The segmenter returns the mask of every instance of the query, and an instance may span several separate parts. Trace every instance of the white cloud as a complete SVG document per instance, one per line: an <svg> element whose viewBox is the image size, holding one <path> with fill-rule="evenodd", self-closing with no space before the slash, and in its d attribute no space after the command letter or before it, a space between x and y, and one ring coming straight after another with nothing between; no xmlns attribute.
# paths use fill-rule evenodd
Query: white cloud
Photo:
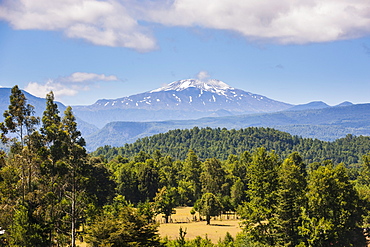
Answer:
<svg viewBox="0 0 370 247"><path fill-rule="evenodd" d="M366 0L327 0L323 1L315 0L281 0L277 1L263 0L205 0L201 1L195 0L175 0L173 4L158 8L152 8L148 18L163 25L174 26L197 26L208 28L234 31L244 36L249 39L260 40L265 40L284 44L291 43L300 44L314 42L323 42L355 38L370 34L370 1Z"/></svg>
<svg viewBox="0 0 370 247"><path fill-rule="evenodd" d="M198 27L231 31L236 32L250 40L261 40L286 44L301 44L315 42L324 42L362 37L370 34L370 0L281 0L277 1L265 0L159 0L59 0L4 0L0 7L0 19L7 20L15 29L35 29L63 31L69 38L80 38L97 45L129 47L141 51L148 51L156 48L156 43L148 27L140 24L143 20L148 24L160 24L164 26L171 26Z"/></svg>
<svg viewBox="0 0 370 247"><path fill-rule="evenodd" d="M53 91L56 98L57 99L63 96L72 96L76 95L80 91L88 91L94 83L102 81L117 81L119 80L116 76L112 75L108 76L103 74L87 73L81 72L77 72L70 75L70 76L53 79L48 80L46 83L29 82L25 88L26 91L36 96L41 97L45 97L45 95L51 91Z"/></svg>
<svg viewBox="0 0 370 247"><path fill-rule="evenodd" d="M208 72L206 71L201 71L197 74L197 78L202 81L207 79L211 77L210 76Z"/></svg>
<svg viewBox="0 0 370 247"><path fill-rule="evenodd" d="M47 0L4 0L4 3L0 7L0 18L7 21L16 29L33 29L63 31L69 38L81 38L94 44L99 45L118 47L126 47L135 49L139 51L148 51L156 48L156 43L149 30L138 24L137 20L132 17L125 6L117 0L102 1L96 0L55 0L51 1Z"/></svg>
<svg viewBox="0 0 370 247"><path fill-rule="evenodd" d="M107 76L103 74L88 73L82 72L76 72L71 75L62 79L63 81L70 82L79 82L98 81L115 81L120 80L115 76L113 75Z"/></svg>

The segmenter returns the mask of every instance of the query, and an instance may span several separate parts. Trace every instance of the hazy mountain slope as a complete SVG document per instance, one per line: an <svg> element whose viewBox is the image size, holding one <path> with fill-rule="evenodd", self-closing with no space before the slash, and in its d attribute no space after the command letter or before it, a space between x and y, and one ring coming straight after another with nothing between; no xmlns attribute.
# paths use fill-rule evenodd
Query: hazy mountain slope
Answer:
<svg viewBox="0 0 370 247"><path fill-rule="evenodd" d="M164 132L173 129L189 129L195 126L202 127L209 127L213 128L218 127L232 129L246 128L252 126L259 127L272 127L297 135L325 140L334 140L347 134L362 135L370 135L370 104L361 104L341 107L332 107L321 109L301 111L291 111L263 114L258 114L234 116L214 118L204 118L196 120L186 120L168 121L137 123L133 122L116 122L108 124L98 133L87 138L88 146L89 150L93 150L100 146L107 145L120 146L134 141L138 138Z"/></svg>
<svg viewBox="0 0 370 247"><path fill-rule="evenodd" d="M288 109L290 111L292 110L297 111L313 109L320 109L328 107L331 107L325 103L321 101L314 101L306 104L302 104L294 106Z"/></svg>
<svg viewBox="0 0 370 247"><path fill-rule="evenodd" d="M43 112L45 111L46 103L46 99L37 97L32 95L25 91L22 91L27 99L27 103L33 105L35 108L35 116L43 117L42 116ZM3 114L5 110L7 110L10 103L9 101L9 97L11 93L11 89L9 88L0 88L0 122L4 121L3 120ZM98 129L98 128L92 124L86 122L77 116L76 117L79 129L85 137L92 134L99 130ZM66 106L59 102L56 102L58 106L58 108L62 116L66 108ZM74 112L74 107L73 110Z"/></svg>

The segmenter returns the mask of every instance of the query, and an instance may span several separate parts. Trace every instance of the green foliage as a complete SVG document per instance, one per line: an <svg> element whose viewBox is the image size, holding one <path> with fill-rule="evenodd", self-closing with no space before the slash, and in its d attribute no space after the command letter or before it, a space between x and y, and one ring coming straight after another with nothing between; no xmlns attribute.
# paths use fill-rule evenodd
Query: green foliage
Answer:
<svg viewBox="0 0 370 247"><path fill-rule="evenodd" d="M202 161L208 158L216 158L222 160L226 160L230 154L239 155L246 151L251 152L259 147L263 147L268 151L274 150L276 154L285 159L291 152L298 152L302 158L304 163L308 164L314 162L322 162L329 159L335 164L344 163L348 165L360 162L363 155L367 154L370 146L370 137L366 136L358 136L348 135L344 138L338 139L332 142L321 141L317 139L303 138L269 128L263 128L251 127L237 130L233 129L230 130L217 128L201 128L195 127L192 129L176 130L172 130L165 133L143 138L131 144L127 144L122 147L116 147L106 146L98 148L92 155L96 156L103 155L106 159L110 160L119 154L123 157L131 157L142 151L146 153L152 153L157 150L176 159L184 160L187 156L189 150L193 150Z"/></svg>
<svg viewBox="0 0 370 247"><path fill-rule="evenodd" d="M234 239L229 232L227 232L223 240L222 241L220 240L218 244L218 247L232 247L236 246L234 242L236 241Z"/></svg>
<svg viewBox="0 0 370 247"><path fill-rule="evenodd" d="M157 232L158 225L152 223L148 223L146 218L141 215L135 210L128 206L121 206L118 211L105 210L89 225L86 231L86 242L95 247L108 246L113 247L117 246L121 247L148 246L160 246L159 238Z"/></svg>
<svg viewBox="0 0 370 247"><path fill-rule="evenodd" d="M33 116L33 107L27 104L24 95L18 88L14 86L10 99L9 110L4 112L5 122L1 123L2 137L4 141L10 140L11 136L15 134L18 138L12 140L12 148L7 157L1 152L0 167L0 224L5 231L11 246L49 246L53 244L64 246L68 245L75 247L75 241L80 227L89 208L94 208L93 204L100 205L107 202L106 198L113 188L106 168L93 162L89 163L87 154L84 147L85 143L77 127L76 120L70 107L64 112L64 116L61 120L52 92L47 97L47 108L44 113L42 126L39 134L35 127L39 120ZM93 183L105 183L106 188L99 187L99 185ZM103 193L107 193L104 197Z"/></svg>
<svg viewBox="0 0 370 247"><path fill-rule="evenodd" d="M243 232L234 240L229 234L216 245L207 238L185 239L186 231L181 230L178 240L163 240L165 246L331 246L363 246L365 242L361 227L370 225L370 184L370 138L349 135L334 142L327 142L301 138L268 128L250 128L238 130L214 129L209 128L185 130L177 130L143 139L121 148L102 147L91 158L84 148L85 142L77 128L76 120L70 107L60 116L52 91L48 95L40 132L35 129L38 119L32 116L34 108L27 104L24 96L18 88L13 87L9 108L4 114L5 120L0 126L3 140L10 141L13 147L9 153L0 152L0 224L11 246L76 246L75 239L81 234L80 229L87 229L86 238L92 246L160 246L154 215L163 212L167 222L176 205L192 205L210 223L211 217L219 215L222 211L232 211L237 209L243 221ZM136 204L136 210L130 203Z"/></svg>
<svg viewBox="0 0 370 247"><path fill-rule="evenodd" d="M300 157L297 153L292 153L282 164L278 172L278 178L279 188L277 192L277 205L276 209L277 227L278 242L282 245L287 246L297 246L300 242L301 236L299 235L298 228L302 225L301 212L302 208L307 208L307 200L305 195L307 188L305 165Z"/></svg>
<svg viewBox="0 0 370 247"><path fill-rule="evenodd" d="M3 114L4 118L4 122L0 124L0 128L2 132L1 137L3 142L6 142L10 140L6 136L9 132L17 135L19 139L21 147L24 143L25 136L30 135L35 129L35 125L39 124L39 119L33 116L34 112L34 107L27 103L27 99L17 85L11 89L10 104L7 110Z"/></svg>
<svg viewBox="0 0 370 247"><path fill-rule="evenodd" d="M176 188L173 187L168 189L165 187L161 188L154 198L154 202L155 212L158 214L164 213L165 223L166 223L170 222L168 220L171 215L175 213L174 209L177 205L177 192Z"/></svg>
<svg viewBox="0 0 370 247"><path fill-rule="evenodd" d="M203 164L202 170L200 178L202 186L202 192L205 193L210 193L221 196L222 195L222 191L221 189L224 182L225 176L225 172L220 161L214 158L210 158L212 159L207 159Z"/></svg>
<svg viewBox="0 0 370 247"><path fill-rule="evenodd" d="M304 219L301 231L306 238L309 246L327 246L334 242L339 246L360 246L364 244L364 238L361 231L358 227L362 220L363 213L360 200L357 192L348 178L346 168L341 164L334 167L331 163L328 163L309 173L307 199L308 197L308 210L303 213Z"/></svg>
<svg viewBox="0 0 370 247"><path fill-rule="evenodd" d="M243 222L246 228L246 232L251 236L253 240L258 241L264 244L273 245L277 242L276 235L275 236L276 231L275 220L273 216L277 204L278 174L278 170L280 163L278 158L275 153L271 152L269 153L263 148L259 148L252 156L252 161L248 168L248 173L249 181L247 194L249 198L248 202L244 203L244 207L239 211L244 221Z"/></svg>
<svg viewBox="0 0 370 247"><path fill-rule="evenodd" d="M211 216L219 216L222 210L222 206L220 202L216 196L214 194L210 193L205 193L203 195L199 201L197 201L195 209L201 214L199 215L205 216L206 218L207 225L209 225L210 224Z"/></svg>
<svg viewBox="0 0 370 247"><path fill-rule="evenodd" d="M29 215L29 209L25 206L19 205L14 214L13 222L7 234L9 237L9 244L12 246L32 247L35 246L44 246L48 244L45 236L41 236L45 233L42 228L43 226L35 222L31 218L33 217Z"/></svg>
<svg viewBox="0 0 370 247"><path fill-rule="evenodd" d="M217 245L212 243L212 241L206 237L204 238L197 236L195 239L191 240L185 240L184 238L186 234L187 233L183 231L181 227L180 228L180 237L175 240L169 240L165 238L163 241L164 246L169 247L215 247L219 245Z"/></svg>

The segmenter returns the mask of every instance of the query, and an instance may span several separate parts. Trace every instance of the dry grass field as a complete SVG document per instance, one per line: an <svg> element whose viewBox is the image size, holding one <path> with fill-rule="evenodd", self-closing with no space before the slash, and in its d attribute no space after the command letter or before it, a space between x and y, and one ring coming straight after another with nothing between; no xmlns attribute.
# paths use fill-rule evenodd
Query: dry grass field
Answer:
<svg viewBox="0 0 370 247"><path fill-rule="evenodd" d="M206 221L193 221L193 217L190 213L191 207L180 207L175 209L177 213L171 216L172 223L163 223L164 221L162 215L158 215L156 219L159 222L161 222L159 228L159 233L162 239L167 236L170 239L175 239L179 237L179 230L181 226L187 233L185 237L188 240L194 239L195 237L200 236L204 238L207 236L213 243L217 243L219 239L223 239L228 231L234 238L241 230L239 223L240 221L236 219L234 215L230 216L227 220L227 216L223 215L222 218L212 219L211 221L211 225L206 225ZM87 247L88 245L84 243L77 241L77 245L81 247ZM199 215L197 212L196 215L197 219L199 219Z"/></svg>
<svg viewBox="0 0 370 247"><path fill-rule="evenodd" d="M187 233L185 237L187 240L193 239L198 236L205 237L207 236L212 242L217 243L220 238L223 239L228 231L234 238L241 230L239 226L239 220L235 219L235 216L229 216L229 220L225 215L222 219L218 218L216 220L212 219L211 221L211 225L206 225L206 221L192 221L192 216L190 213L191 207L182 207L180 208L176 208L176 214L171 215L172 223L161 223L159 229L159 233L162 238L166 236L170 239L175 239L179 237L179 230L181 226ZM161 215L159 215L156 219L162 222ZM195 216L199 219L198 212Z"/></svg>

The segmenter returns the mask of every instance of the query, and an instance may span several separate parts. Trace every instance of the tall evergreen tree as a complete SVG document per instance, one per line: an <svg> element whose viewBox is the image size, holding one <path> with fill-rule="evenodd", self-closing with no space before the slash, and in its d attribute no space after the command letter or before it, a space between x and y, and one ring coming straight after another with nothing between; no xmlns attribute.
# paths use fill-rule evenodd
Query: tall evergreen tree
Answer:
<svg viewBox="0 0 370 247"><path fill-rule="evenodd" d="M302 215L302 207L306 209L307 201L305 193L307 184L306 179L305 165L298 153L292 153L282 164L278 172L279 184L279 188L277 192L277 202L276 215L278 227L278 236L282 245L287 246L297 246L300 242L299 228L302 224L301 213Z"/></svg>
<svg viewBox="0 0 370 247"><path fill-rule="evenodd" d="M37 117L33 116L34 112L34 107L27 103L27 99L21 90L20 90L16 84L11 90L10 100L10 104L7 110L3 114L4 118L4 122L0 124L2 135L1 135L3 142L6 142L10 139L5 136L10 132L17 135L22 148L24 145L25 137L30 134L35 130L35 126L39 123L39 119Z"/></svg>
<svg viewBox="0 0 370 247"><path fill-rule="evenodd" d="M86 191L86 184L88 172L87 153L84 147L85 146L85 142L77 128L76 120L72 112L72 108L68 106L64 113L64 116L62 120L62 128L64 133L64 137L62 146L65 151L66 157L62 160L65 162L68 172L65 178L65 198L70 210L67 210L66 220L70 221L71 246L75 247L76 235L76 230L77 230L85 208L87 196Z"/></svg>
<svg viewBox="0 0 370 247"><path fill-rule="evenodd" d="M248 190L247 195L249 198L249 202L245 203L241 209L240 214L243 219L243 223L245 226L245 232L255 241L269 245L275 245L277 240L276 231L276 223L273 216L276 208L277 200L278 178L278 170L280 162L276 154L272 152L268 152L263 148L258 148L252 155L252 161L248 168Z"/></svg>

